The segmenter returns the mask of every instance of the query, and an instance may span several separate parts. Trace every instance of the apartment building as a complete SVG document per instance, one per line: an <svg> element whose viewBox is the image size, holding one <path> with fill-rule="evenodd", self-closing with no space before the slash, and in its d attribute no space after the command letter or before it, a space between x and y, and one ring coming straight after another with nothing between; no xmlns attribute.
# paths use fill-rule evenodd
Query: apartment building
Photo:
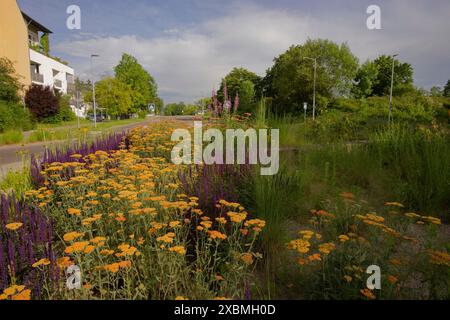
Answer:
<svg viewBox="0 0 450 320"><path fill-rule="evenodd" d="M51 87L64 94L72 93L74 88L74 70L65 63L56 58L51 56L49 53L48 41L43 41L44 38L48 38L52 31L45 27L35 20L26 14L22 13L25 22L27 26L28 33L30 68L31 82L37 84Z"/></svg>
<svg viewBox="0 0 450 320"><path fill-rule="evenodd" d="M61 60L51 55L50 52L47 39L52 32L37 21L21 11L16 0L0 0L0 57L5 57L13 62L19 78L25 89L33 83L52 87L63 94L73 94L74 90L74 70Z"/></svg>

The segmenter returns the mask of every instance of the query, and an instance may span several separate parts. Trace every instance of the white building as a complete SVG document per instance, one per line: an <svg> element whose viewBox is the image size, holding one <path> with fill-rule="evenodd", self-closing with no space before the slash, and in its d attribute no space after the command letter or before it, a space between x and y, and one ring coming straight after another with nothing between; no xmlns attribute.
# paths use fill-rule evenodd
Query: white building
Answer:
<svg viewBox="0 0 450 320"><path fill-rule="evenodd" d="M64 94L70 92L74 83L74 70L68 66L53 59L30 48L30 55L31 75L32 83L51 87L59 91Z"/></svg>
<svg viewBox="0 0 450 320"><path fill-rule="evenodd" d="M74 91L74 69L52 57L49 53L49 48L44 48L42 44L43 36L48 37L51 31L29 16L22 12L22 14L27 25L28 29L30 64L31 77L32 83L51 87L64 94L69 94L73 95Z"/></svg>

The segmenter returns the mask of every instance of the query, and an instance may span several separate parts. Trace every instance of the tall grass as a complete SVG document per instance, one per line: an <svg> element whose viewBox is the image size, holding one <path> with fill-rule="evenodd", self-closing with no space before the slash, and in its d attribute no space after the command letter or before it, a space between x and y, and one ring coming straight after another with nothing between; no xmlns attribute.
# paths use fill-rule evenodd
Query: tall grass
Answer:
<svg viewBox="0 0 450 320"><path fill-rule="evenodd" d="M0 135L0 145L9 144L13 144L20 143L23 139L23 135L21 131L17 130L8 130L1 134Z"/></svg>
<svg viewBox="0 0 450 320"><path fill-rule="evenodd" d="M394 181L398 196L412 208L442 215L441 209L450 206L450 138L448 134L428 128L420 128L416 130L400 125L395 125L377 133L371 138L370 150L381 169L391 175Z"/></svg>

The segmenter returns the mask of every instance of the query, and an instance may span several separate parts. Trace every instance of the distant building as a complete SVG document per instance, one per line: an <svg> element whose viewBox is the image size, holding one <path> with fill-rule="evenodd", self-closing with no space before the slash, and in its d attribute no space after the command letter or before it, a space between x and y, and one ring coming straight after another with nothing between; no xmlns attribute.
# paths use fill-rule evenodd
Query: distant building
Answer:
<svg viewBox="0 0 450 320"><path fill-rule="evenodd" d="M48 46L44 47L43 37L48 37L52 32L35 20L26 14L21 12L17 4L16 0L0 0L0 57L6 57L12 61L23 85L26 89L33 83L51 87L63 94L73 94L75 90L74 79L74 70L65 63L50 55Z"/></svg>

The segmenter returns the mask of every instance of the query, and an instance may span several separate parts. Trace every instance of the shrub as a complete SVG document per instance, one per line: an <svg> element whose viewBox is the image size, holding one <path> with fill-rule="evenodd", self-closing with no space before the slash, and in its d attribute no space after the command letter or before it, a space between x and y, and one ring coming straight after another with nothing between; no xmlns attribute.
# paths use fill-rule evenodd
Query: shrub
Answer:
<svg viewBox="0 0 450 320"><path fill-rule="evenodd" d="M33 84L26 93L25 100L26 105L37 121L43 121L44 119L54 117L58 113L60 109L59 100L51 88Z"/></svg>
<svg viewBox="0 0 450 320"><path fill-rule="evenodd" d="M4 100L10 102L16 103L20 101L18 93L21 87L18 77L15 74L15 70L13 62L8 59L4 57L0 57L0 100Z"/></svg>
<svg viewBox="0 0 450 320"><path fill-rule="evenodd" d="M30 114L28 110L23 108L23 106L13 103L9 103L0 99L0 133L10 129L21 130L30 130L34 127L34 123L32 122Z"/></svg>

